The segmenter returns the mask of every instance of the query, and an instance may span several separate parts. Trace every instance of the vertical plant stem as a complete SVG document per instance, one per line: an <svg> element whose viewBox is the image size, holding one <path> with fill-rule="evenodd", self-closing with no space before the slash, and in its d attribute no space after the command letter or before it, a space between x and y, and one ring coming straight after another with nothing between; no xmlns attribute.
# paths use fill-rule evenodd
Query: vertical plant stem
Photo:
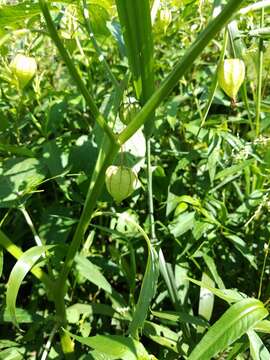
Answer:
<svg viewBox="0 0 270 360"><path fill-rule="evenodd" d="M146 142L146 149L147 169L147 181L148 201L149 222L150 226L150 240L151 238L152 243L156 241L155 222L154 215L153 192L152 169L151 162L151 138L147 137Z"/></svg>
<svg viewBox="0 0 270 360"><path fill-rule="evenodd" d="M50 351L53 339L55 335L57 330L58 330L58 326L56 325L55 325L52 330L49 337L47 342L44 348L44 350L40 359L41 360L46 360Z"/></svg>
<svg viewBox="0 0 270 360"><path fill-rule="evenodd" d="M37 246L43 246L43 244L37 232L30 216L28 212L24 206L23 205L20 209L28 225L32 232L35 241Z"/></svg>
<svg viewBox="0 0 270 360"><path fill-rule="evenodd" d="M256 137L258 137L260 133L260 127L261 111L261 107L262 87L263 65L263 39L261 38L259 39L258 64L258 71L257 84L256 105ZM262 28L264 25L264 8L261 9L260 27Z"/></svg>
<svg viewBox="0 0 270 360"><path fill-rule="evenodd" d="M37 246L44 246L44 250L43 257L48 261L46 262L47 266L48 272L51 278L53 279L53 273L52 269L50 265L49 258L49 254L44 245L36 230L32 220L28 212L24 206L21 206L20 209L34 237L35 243L36 241Z"/></svg>
<svg viewBox="0 0 270 360"><path fill-rule="evenodd" d="M263 278L265 270L267 258L269 253L270 239L269 239L268 243L266 245L265 249L265 253L263 265L261 274L260 279L260 281L258 293L258 298L259 300L261 296L262 288Z"/></svg>

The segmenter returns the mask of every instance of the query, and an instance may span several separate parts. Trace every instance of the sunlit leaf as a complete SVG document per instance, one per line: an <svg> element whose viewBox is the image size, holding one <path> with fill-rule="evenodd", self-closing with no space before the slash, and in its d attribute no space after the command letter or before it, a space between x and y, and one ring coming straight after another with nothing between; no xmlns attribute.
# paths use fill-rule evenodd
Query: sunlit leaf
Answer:
<svg viewBox="0 0 270 360"><path fill-rule="evenodd" d="M214 325L213 324L206 334L197 345L188 358L188 360L193 360L210 359L216 355L219 352L223 351L235 341L238 339L257 323L268 315L268 311L264 307L263 303L256 299L248 298L236 303L229 308Z"/></svg>

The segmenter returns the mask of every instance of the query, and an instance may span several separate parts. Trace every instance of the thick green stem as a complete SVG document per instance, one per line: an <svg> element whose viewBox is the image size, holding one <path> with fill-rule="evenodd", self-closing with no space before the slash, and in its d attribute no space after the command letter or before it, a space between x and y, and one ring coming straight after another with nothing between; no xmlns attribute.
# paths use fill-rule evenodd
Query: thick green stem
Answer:
<svg viewBox="0 0 270 360"><path fill-rule="evenodd" d="M186 74L196 59L219 31L223 28L243 2L245 0L230 0L223 10L207 27L198 37L196 41L191 46L176 66L169 75L163 82L160 87L150 98L140 111L126 128L122 131L118 137L120 144L124 144L146 121L153 113L154 111L160 104L170 93L177 84L181 77Z"/></svg>
<svg viewBox="0 0 270 360"><path fill-rule="evenodd" d="M43 0L39 0L39 4L48 28L49 33L56 46L64 61L72 77L81 93L84 97L88 106L89 106L91 112L93 116L101 127L111 140L115 142L115 136L111 128L109 127L104 118L99 111L96 105L94 100L88 90L74 64L69 54L63 44L59 36L52 19L50 13L47 3Z"/></svg>

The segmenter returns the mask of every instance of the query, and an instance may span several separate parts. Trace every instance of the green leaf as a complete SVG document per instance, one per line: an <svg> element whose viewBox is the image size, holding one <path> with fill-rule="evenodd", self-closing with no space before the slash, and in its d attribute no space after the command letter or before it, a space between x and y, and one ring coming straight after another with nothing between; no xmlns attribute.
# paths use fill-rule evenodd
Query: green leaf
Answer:
<svg viewBox="0 0 270 360"><path fill-rule="evenodd" d="M196 317L187 313L188 312L179 312L167 311L163 310L165 311L153 311L151 312L154 316L159 318L160 319L168 320L168 321L176 323L187 323L199 326L205 327L209 327L209 326L208 322L203 319L199 317Z"/></svg>
<svg viewBox="0 0 270 360"><path fill-rule="evenodd" d="M0 144L0 151L6 153L10 153L16 155L27 157L32 157L34 156L34 152L26 147L22 146L7 144Z"/></svg>
<svg viewBox="0 0 270 360"><path fill-rule="evenodd" d="M97 4L90 2L89 6L89 10L92 28L95 35L97 35L108 36L109 32L106 25L107 21L109 21L110 17L106 7L102 6L105 4Z"/></svg>
<svg viewBox="0 0 270 360"><path fill-rule="evenodd" d="M23 280L27 274L40 258L46 249L49 250L54 246L36 246L29 249L25 252L22 255L16 263L11 272L9 278L7 285L6 299L7 309L10 314L12 322L17 326L18 326L16 315L16 301L19 290Z"/></svg>
<svg viewBox="0 0 270 360"><path fill-rule="evenodd" d="M270 321L268 320L265 320L261 321L257 324L256 325L254 328L255 331L265 333L270 334Z"/></svg>
<svg viewBox="0 0 270 360"><path fill-rule="evenodd" d="M22 360L24 358L22 354L15 348L9 348L0 352L0 360Z"/></svg>
<svg viewBox="0 0 270 360"><path fill-rule="evenodd" d="M198 314L208 321L210 320L212 315L214 304L214 295L209 289L202 287L201 286L200 291ZM215 283L206 273L202 273L202 282L205 283L211 287L214 287ZM199 327L198 328L198 332L203 332L205 328Z"/></svg>
<svg viewBox="0 0 270 360"><path fill-rule="evenodd" d="M31 158L26 159L18 158L12 158L2 162L0 166L0 207L18 207L18 202L22 200L24 196L34 191L38 185L42 182L45 176L45 171L43 165L37 159Z"/></svg>
<svg viewBox="0 0 270 360"><path fill-rule="evenodd" d="M225 287L225 286L221 278L218 273L216 265L213 258L208 255L208 254L204 254L202 255L205 262L214 280L220 289L224 289Z"/></svg>
<svg viewBox="0 0 270 360"><path fill-rule="evenodd" d="M137 331L141 328L143 328L143 324L148 312L149 306L151 301L154 296L156 289L157 282L159 274L158 257L157 253L153 247L148 247L148 255L147 264L142 284L134 315L129 327L129 332L134 338L138 337Z"/></svg>
<svg viewBox="0 0 270 360"><path fill-rule="evenodd" d="M16 28L24 27L24 21L40 13L39 5L35 3L34 5L32 1L24 1L23 3L15 5L1 5L0 8L0 34L7 30L6 27L11 28L9 27Z"/></svg>
<svg viewBox="0 0 270 360"><path fill-rule="evenodd" d="M67 308L67 318L69 323L73 323L75 324L79 322L81 315L84 319L87 316L94 315L96 314L110 317L119 320L126 320L130 317L127 308L119 309L117 309L117 311L112 307L108 305L98 303L86 304L77 303Z"/></svg>
<svg viewBox="0 0 270 360"><path fill-rule="evenodd" d="M179 335L168 328L164 326L156 324L152 322L146 321L143 330L143 334L148 337L153 341L172 350L177 353L178 353L177 343L179 339Z"/></svg>
<svg viewBox="0 0 270 360"><path fill-rule="evenodd" d="M2 277L3 267L4 258L3 255L3 250L0 246L0 278Z"/></svg>
<svg viewBox="0 0 270 360"><path fill-rule="evenodd" d="M220 154L221 150L220 148L221 142L221 138L217 136L214 136L211 143L209 148L208 165L209 175L211 183L212 185L213 183L215 178L217 165L220 158Z"/></svg>
<svg viewBox="0 0 270 360"><path fill-rule="evenodd" d="M249 262L256 270L257 268L257 264L255 263L256 259L256 256L251 252L250 252L248 247L244 240L243 240L238 236L233 234L229 234L225 233L225 237L230 240L235 247Z"/></svg>
<svg viewBox="0 0 270 360"><path fill-rule="evenodd" d="M269 352L258 335L257 335L255 331L251 330L250 329L247 333L250 343L250 350L251 356L253 360L269 360L270 358L270 354Z"/></svg>
<svg viewBox="0 0 270 360"><path fill-rule="evenodd" d="M18 308L16 308L16 319L18 324L23 323L27 323L29 324L35 322L35 323L39 322L43 320L43 317L33 313L31 313L28 311L24 309ZM0 311L0 323L11 322L12 322L12 318L10 312L7 308L4 308L4 309Z"/></svg>
<svg viewBox="0 0 270 360"><path fill-rule="evenodd" d="M172 234L176 237L178 237L182 235L193 228L194 224L195 212L184 212L186 213L181 214L176 218L173 221L169 226L169 229Z"/></svg>
<svg viewBox="0 0 270 360"><path fill-rule="evenodd" d="M201 287L203 287L209 290L218 297L224 300L229 303L232 303L237 302L243 300L245 296L237 291L238 290L226 289L217 289L210 286L206 283L190 278L188 278L189 280L190 281L197 285Z"/></svg>
<svg viewBox="0 0 270 360"><path fill-rule="evenodd" d="M119 306L125 307L126 305L124 300L120 294L114 290L108 281L101 272L99 268L82 255L77 255L75 259L77 269L80 275L81 275L94 284L99 288L103 289L104 291L108 293L111 297L118 305Z"/></svg>
<svg viewBox="0 0 270 360"><path fill-rule="evenodd" d="M149 356L141 343L129 337L120 336L116 335L98 335L91 337L86 338L74 335L66 331L70 336L81 343L86 345L96 350L102 354L106 355L106 360L108 355L110 359L135 360L146 358Z"/></svg>
<svg viewBox="0 0 270 360"><path fill-rule="evenodd" d="M216 355L219 352L223 351L237 340L257 323L268 315L268 311L264 307L263 303L256 299L251 298L247 298L231 306L209 330L192 352L188 358L188 360L195 360L210 359Z"/></svg>
<svg viewBox="0 0 270 360"><path fill-rule="evenodd" d="M222 179L223 178L227 178L240 172L247 167L251 165L254 161L254 159L250 159L240 162L239 164L233 165L230 167L220 171L220 172L216 174L215 179L216 180Z"/></svg>
<svg viewBox="0 0 270 360"><path fill-rule="evenodd" d="M180 302L176 286L175 278L173 273L171 264L167 263L166 262L161 248L159 251L159 262L160 272L163 278L165 283L168 290L169 295L174 306L178 306Z"/></svg>

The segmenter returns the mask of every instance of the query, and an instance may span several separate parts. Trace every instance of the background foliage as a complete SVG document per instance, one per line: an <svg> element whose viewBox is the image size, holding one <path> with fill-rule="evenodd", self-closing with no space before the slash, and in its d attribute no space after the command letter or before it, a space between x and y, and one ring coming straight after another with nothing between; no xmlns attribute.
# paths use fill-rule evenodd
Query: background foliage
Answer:
<svg viewBox="0 0 270 360"><path fill-rule="evenodd" d="M155 125L140 130L123 146L114 163L134 167L138 173L140 184L133 195L119 204L114 203L104 187L83 244L75 259L67 284L68 290L66 296L68 331L76 341L75 359L150 359L150 353L158 359L256 359L269 360L270 341L267 309L270 297L268 252L269 248L269 181L270 159L269 134L270 119L269 78L268 6L265 10L241 11L235 19L207 47L156 112ZM0 5L0 221L1 227L0 240L1 304L0 359L63 359L53 301L47 295L45 285L28 272L38 272L41 266L54 279L60 272L86 197L103 135L51 38L38 5L35 1L9 2ZM146 70L140 63L129 67L130 50L127 38L121 31L116 4L110 0L96 1L49 1L50 11L59 34L74 63L101 112L118 134L126 127L122 121L135 101L140 108L169 73L201 31L217 13L223 1L184 0L162 1L153 24L154 60ZM217 65L223 55L245 59L246 77L235 107L217 85L216 75ZM17 52L35 56L39 72L23 92L17 88L8 65ZM152 195L154 208L155 238L146 236L151 232L152 221L149 215L147 193L149 183L146 154L147 143L152 147L151 164L153 179ZM143 94L132 77L138 68L145 73L148 88ZM167 25L159 17L160 9L169 9L173 18ZM144 49L145 39L141 38L136 47ZM244 1L243 6L254 5L253 1ZM89 12L90 23L85 16L87 8Z"/></svg>

